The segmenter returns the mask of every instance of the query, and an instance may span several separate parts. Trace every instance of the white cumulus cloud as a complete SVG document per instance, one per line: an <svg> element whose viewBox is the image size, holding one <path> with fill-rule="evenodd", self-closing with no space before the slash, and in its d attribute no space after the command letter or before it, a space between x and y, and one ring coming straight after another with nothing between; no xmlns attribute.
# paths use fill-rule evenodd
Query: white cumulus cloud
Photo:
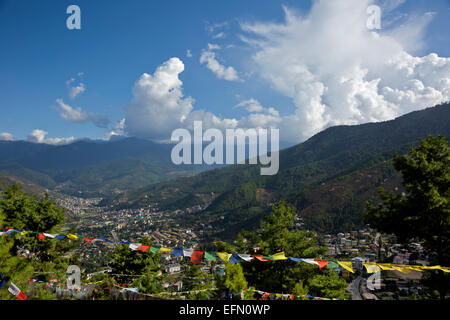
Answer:
<svg viewBox="0 0 450 320"><path fill-rule="evenodd" d="M237 72L234 68L230 66L226 67L219 62L216 57L216 53L212 50L216 50L220 49L220 46L213 44L208 44L208 49L203 49L200 59L200 64L206 64L206 67L215 74L217 78L229 81L241 81L241 80Z"/></svg>
<svg viewBox="0 0 450 320"><path fill-rule="evenodd" d="M13 141L14 139L13 135L7 132L0 132L0 141Z"/></svg>
<svg viewBox="0 0 450 320"><path fill-rule="evenodd" d="M59 106L56 110L63 119L73 123L84 123L89 121L93 123L98 127L102 128L106 128L110 122L108 118L102 115L84 112L81 108L74 108L67 104L61 99L56 99L56 101Z"/></svg>
<svg viewBox="0 0 450 320"><path fill-rule="evenodd" d="M171 133L174 129L181 128L192 128L193 120L203 120L204 129L210 127L220 129L237 126L238 120L234 119L222 119L209 112L202 110L194 110L194 99L190 97L185 97L182 91L182 82L179 78L179 74L184 71L184 63L178 58L174 57L165 62L157 68L153 75L144 72L135 83L133 89L133 98L131 102L123 108L125 116L125 130L128 135L142 137L160 141L166 141L170 140Z"/></svg>
<svg viewBox="0 0 450 320"><path fill-rule="evenodd" d="M30 142L38 143L42 143L54 145L61 145L68 144L74 141L75 141L75 139L72 135L72 137L64 138L51 138L45 139L45 137L48 133L49 132L39 129L34 129L28 136L27 140Z"/></svg>

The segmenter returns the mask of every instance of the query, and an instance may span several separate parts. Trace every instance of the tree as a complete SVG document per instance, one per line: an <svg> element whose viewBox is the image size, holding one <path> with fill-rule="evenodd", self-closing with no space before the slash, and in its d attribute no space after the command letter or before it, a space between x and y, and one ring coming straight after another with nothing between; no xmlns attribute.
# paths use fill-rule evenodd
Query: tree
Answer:
<svg viewBox="0 0 450 320"><path fill-rule="evenodd" d="M32 277L42 281L47 281L51 278L55 278L61 281L65 280L65 272L68 266L76 263L76 256L67 257L67 253L73 249L77 244L71 240L64 240L38 239L37 235L42 232L55 233L61 228L64 221L64 210L57 206L55 202L50 200L47 193L40 201L34 196L30 197L22 192L20 185L12 185L4 190L0 199L0 229L12 228L29 233L18 233L0 238L0 269L4 275L8 276L12 282L25 291L28 287L28 280ZM5 299L15 298L3 289L0 293L0 298ZM37 290L37 297L48 298L48 292L44 294L43 290Z"/></svg>
<svg viewBox="0 0 450 320"><path fill-rule="evenodd" d="M442 135L434 137L430 135L424 140L420 139L420 143L417 147L413 148L405 155L395 157L393 162L395 169L401 172L403 179L404 193L398 194L379 188L379 194L382 201L380 205L375 205L371 202L366 203L368 212L364 220L372 226L382 232L395 234L400 242L407 243L413 240L423 241L423 246L431 253L436 253L436 263L442 266L448 266L450 261L450 206L449 202L450 188L450 151L449 142ZM431 275L426 277L437 278L436 281L428 281L433 286L437 285L442 300L444 299L449 287L450 276L441 271L430 271Z"/></svg>
<svg viewBox="0 0 450 320"><path fill-rule="evenodd" d="M317 258L326 252L326 248L318 246L315 232L294 230L294 222L293 217L296 211L294 207L288 205L283 201L272 207L272 213L263 220L259 229L254 232L242 231L237 242L239 245L238 250L245 252L251 252L257 247L257 253L267 256L279 252L285 252L286 256L309 258ZM318 276L327 277L331 280L325 284L334 287L340 287L340 284L335 284L336 279L332 273L326 272L313 265L286 260L262 262L254 261L247 263L242 263L245 277L250 284L261 290L278 293L292 293L300 281L307 285ZM342 287L337 295L341 296L346 293ZM304 291L297 286L297 290Z"/></svg>
<svg viewBox="0 0 450 320"><path fill-rule="evenodd" d="M219 289L219 291L226 291L230 293L234 297L240 298L240 294L243 289L247 288L247 282L244 276L243 271L241 264L226 262L225 265L225 275L217 279L217 286Z"/></svg>
<svg viewBox="0 0 450 320"><path fill-rule="evenodd" d="M112 269L113 273L123 275L117 277L117 281L120 282L126 281L130 279L129 275L142 275L145 273L154 272L160 270L159 262L160 256L159 254L147 253L135 250L131 250L127 244L121 244L116 247L111 255L111 259L109 265ZM144 245L152 245L151 240L146 237L142 237L138 242Z"/></svg>

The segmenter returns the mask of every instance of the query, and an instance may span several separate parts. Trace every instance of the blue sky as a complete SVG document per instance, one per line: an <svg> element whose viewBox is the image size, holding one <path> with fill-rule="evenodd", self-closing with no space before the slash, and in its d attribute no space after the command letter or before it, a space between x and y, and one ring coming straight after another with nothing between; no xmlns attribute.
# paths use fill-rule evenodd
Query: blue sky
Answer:
<svg viewBox="0 0 450 320"><path fill-rule="evenodd" d="M387 108L383 114L372 112L369 116L350 114L341 110L334 110L328 114L322 112L319 119L306 109L301 109L307 104L314 104L314 91L308 99L277 82L279 78L291 79L291 74L272 72L281 69L276 64L270 67L267 59L283 61L283 57L278 55L271 56L271 48L277 40L261 26L266 25L276 31L275 25L287 25L286 12L294 12L299 22L310 13L313 1L274 1L270 0L222 1L61 1L23 1L1 0L0 6L0 133L10 133L16 139L26 139L32 130L39 129L48 132L47 137L102 138L120 120L125 118L131 132L146 132L140 128L133 131L133 115L124 113L124 106L131 103L135 106L129 110L141 110L144 116L148 105L141 101L133 104L135 83L144 72L153 75L156 69L171 58L176 57L182 62L185 70L175 75L182 83L179 87L183 99L191 97L194 110L206 110L220 119L249 119L239 122L251 126L249 110L235 106L240 103L247 107L256 101L259 107L276 109L277 119L269 120L275 125L296 127L297 123L288 117L296 111L305 113L297 127L305 132L286 135L291 143L297 142L330 125L363 123L372 120L382 120L420 107L412 102L403 106L397 96L378 109ZM434 13L412 37L423 40L423 47L410 49L405 43L404 50L413 57L422 57L434 52L441 58L450 57L448 33L450 25L450 2L445 0L420 1L393 1L399 5L389 12L388 4L374 1L383 8L382 24L386 23L389 31L400 27L411 16L423 17L428 11ZM101 116L110 120L108 127L99 127L92 121L71 121L63 118L56 99L60 99L73 109L79 108L85 114ZM200 56L208 49L208 43L217 45L221 48L209 50L222 66L232 68L238 75L238 80L228 80L221 78L204 63L200 63ZM311 71L327 65L306 61L315 82L302 83L295 87L310 88L318 83L324 84L325 92L333 92L333 84L328 84L325 75L318 75ZM68 30L66 26L66 7L76 3L81 9L81 30ZM447 97L447 87L438 87L427 79L419 78L424 85L442 93L428 102L433 103ZM86 90L72 99L69 95L69 88L82 83ZM329 96L322 92L321 99L324 108L330 108L337 97ZM377 88L377 92L387 98L385 87L396 89L392 82L383 88ZM394 35L398 41L408 36L402 28ZM249 36L256 41L266 37L267 42L252 45ZM244 25L260 26L249 34ZM283 31L284 45L291 36ZM146 137L151 138L154 133L151 129ZM444 73L440 75L445 80L448 66ZM288 45L295 54L295 46ZM193 57L186 55L188 49ZM307 127L313 121L315 126ZM397 110L395 114L388 110Z"/></svg>

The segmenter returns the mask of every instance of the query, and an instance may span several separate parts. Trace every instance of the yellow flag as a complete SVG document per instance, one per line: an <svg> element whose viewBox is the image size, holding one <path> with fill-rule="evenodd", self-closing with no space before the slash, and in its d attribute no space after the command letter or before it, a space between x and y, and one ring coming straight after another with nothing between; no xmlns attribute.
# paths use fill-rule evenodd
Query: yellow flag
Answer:
<svg viewBox="0 0 450 320"><path fill-rule="evenodd" d="M23 231L19 234L22 236L28 234L26 233L30 233L27 231Z"/></svg>
<svg viewBox="0 0 450 320"><path fill-rule="evenodd" d="M350 261L337 261L337 262L340 266L348 271L352 272L353 274L354 272L352 268L352 262Z"/></svg>
<svg viewBox="0 0 450 320"><path fill-rule="evenodd" d="M172 250L172 248L166 247L161 247L159 251L159 253L167 252L171 252Z"/></svg>
<svg viewBox="0 0 450 320"><path fill-rule="evenodd" d="M379 267L383 270L394 270L394 271L397 269L390 264L378 264Z"/></svg>
<svg viewBox="0 0 450 320"><path fill-rule="evenodd" d="M221 259L224 261L228 262L230 257L233 255L225 252L216 252L216 255Z"/></svg>
<svg viewBox="0 0 450 320"><path fill-rule="evenodd" d="M271 256L275 259L273 260L286 260L289 258L285 257L285 253L284 252L280 252L275 254L274 254Z"/></svg>
<svg viewBox="0 0 450 320"><path fill-rule="evenodd" d="M363 264L367 271L367 273L375 273L381 271L381 268L375 264L363 263L365 264Z"/></svg>
<svg viewBox="0 0 450 320"><path fill-rule="evenodd" d="M79 238L77 236L72 234L68 234L67 237L68 238L73 240L77 240Z"/></svg>

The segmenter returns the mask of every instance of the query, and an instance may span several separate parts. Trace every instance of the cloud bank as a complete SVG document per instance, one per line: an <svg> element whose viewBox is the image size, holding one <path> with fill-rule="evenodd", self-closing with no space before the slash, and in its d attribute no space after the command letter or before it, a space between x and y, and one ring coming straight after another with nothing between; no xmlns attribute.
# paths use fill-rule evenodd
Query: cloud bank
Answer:
<svg viewBox="0 0 450 320"><path fill-rule="evenodd" d="M242 39L253 52L247 59L250 73L267 81L275 91L289 98L292 102L292 110L281 116L276 106L264 107L255 97L239 102L235 107L245 109L249 114L239 119L219 117L212 113L194 108L194 98L184 95L182 82L178 77L184 70L184 63L178 58L174 57L160 65L153 74L144 73L134 84L132 101L123 108L125 116L122 130L129 135L147 138L158 141L168 141L173 129L182 128L192 129L193 120L203 120L203 128L280 128L280 137L282 141L293 143L301 142L327 127L338 125L351 125L389 120L407 113L450 100L450 58L440 57L434 53L419 57L411 53L424 43L422 38L427 25L432 18L432 14L422 15L401 25L384 30L371 30L367 28L367 7L373 3L369 0L337 0L333 1L315 1L309 13L302 15L284 6L285 19L279 23L267 22L241 23ZM235 71L219 64L214 53L221 48L217 45L210 44L202 52L200 61L220 78L232 81L240 79ZM398 0L394 7L400 5L404 1Z"/></svg>
<svg viewBox="0 0 450 320"><path fill-rule="evenodd" d="M441 102L450 100L450 59L441 57L433 53L423 57L416 57L406 51L418 48L413 45L421 43L424 29L431 18L429 14L387 31L370 30L366 28L367 15L366 10L373 1L365 0L338 0L334 1L315 1L309 14L303 16L284 6L285 18L284 23L242 23L240 28L247 33L240 38L254 48L255 52L251 58L254 66L254 72L268 81L275 90L292 99L295 108L295 112L280 119L282 124L281 136L288 141L299 142L330 126L345 124L349 125L388 120L412 111L435 105Z"/></svg>

